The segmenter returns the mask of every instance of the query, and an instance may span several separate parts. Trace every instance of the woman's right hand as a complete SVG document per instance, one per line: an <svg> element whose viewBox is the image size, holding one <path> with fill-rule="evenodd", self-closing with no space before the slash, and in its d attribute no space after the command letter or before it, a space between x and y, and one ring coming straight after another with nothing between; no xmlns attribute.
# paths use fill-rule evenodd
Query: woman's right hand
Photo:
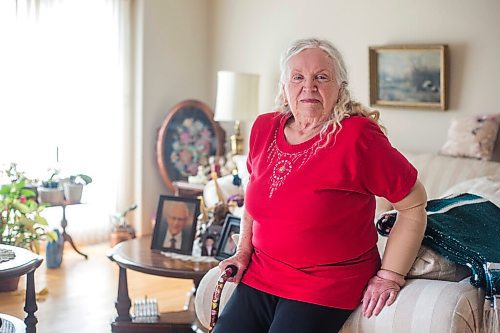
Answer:
<svg viewBox="0 0 500 333"><path fill-rule="evenodd" d="M239 283L241 280L243 274L249 264L252 252L247 251L243 251L237 250L234 255L224 260L219 263L219 267L223 272L227 266L232 265L237 266L237 273L234 277L230 277L227 281L232 282Z"/></svg>

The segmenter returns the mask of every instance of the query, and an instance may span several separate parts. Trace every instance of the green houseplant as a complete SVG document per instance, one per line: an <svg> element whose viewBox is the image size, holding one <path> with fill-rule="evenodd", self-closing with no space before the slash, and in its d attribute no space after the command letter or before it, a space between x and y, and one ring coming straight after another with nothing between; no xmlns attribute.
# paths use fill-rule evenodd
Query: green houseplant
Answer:
<svg viewBox="0 0 500 333"><path fill-rule="evenodd" d="M36 200L36 196L34 191L25 187L26 183L25 177L10 181L12 183L0 186L0 244L4 244L26 248L38 254L40 251L40 240L44 239L53 240L57 239L57 234L49 229L46 219L39 214L44 208L44 206L39 206ZM2 280L0 284L0 291L11 291L16 290L19 282L19 277L10 279Z"/></svg>
<svg viewBox="0 0 500 333"><path fill-rule="evenodd" d="M25 188L26 182L26 178L20 178L0 187L0 243L10 245L26 248L38 253L40 249L40 240L45 239L54 240L58 237L55 232L51 231L45 218L39 214L46 208L42 205L38 205L35 199L36 195L33 190Z"/></svg>

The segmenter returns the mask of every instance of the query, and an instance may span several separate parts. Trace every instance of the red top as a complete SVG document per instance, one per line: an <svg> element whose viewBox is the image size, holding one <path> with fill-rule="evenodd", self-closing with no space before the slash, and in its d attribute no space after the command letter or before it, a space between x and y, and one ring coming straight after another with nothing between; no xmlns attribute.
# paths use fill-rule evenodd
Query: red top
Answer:
<svg viewBox="0 0 500 333"><path fill-rule="evenodd" d="M248 268L243 278L244 283L257 289L277 296L335 308L354 309L359 305L365 285L380 267L380 259L376 247L377 235L374 225L375 195L384 197L393 202L401 201L416 183L417 171L390 143L377 124L364 117L354 116L341 121L342 128L327 146L322 146L325 141L319 134L303 143L295 145L288 144L284 135L284 126L290 115L285 116L280 113L269 113L257 117L250 136L250 150L247 163L250 179L246 192L245 205L247 211L253 219L253 240L254 252Z"/></svg>

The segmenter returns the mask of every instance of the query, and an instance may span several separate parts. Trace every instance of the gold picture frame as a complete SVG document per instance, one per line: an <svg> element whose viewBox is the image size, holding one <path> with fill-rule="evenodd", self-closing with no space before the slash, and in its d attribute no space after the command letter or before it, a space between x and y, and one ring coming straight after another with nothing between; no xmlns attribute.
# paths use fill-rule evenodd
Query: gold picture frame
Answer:
<svg viewBox="0 0 500 333"><path fill-rule="evenodd" d="M376 46L369 47L370 93L370 105L386 107L402 107L444 110L448 109L448 45L440 44L438 45L398 45Z"/></svg>

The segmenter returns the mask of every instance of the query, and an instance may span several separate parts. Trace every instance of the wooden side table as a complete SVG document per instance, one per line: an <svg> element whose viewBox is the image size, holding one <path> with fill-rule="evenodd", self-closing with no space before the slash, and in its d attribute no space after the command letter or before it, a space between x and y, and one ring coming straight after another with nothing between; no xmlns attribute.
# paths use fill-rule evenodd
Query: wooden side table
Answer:
<svg viewBox="0 0 500 333"><path fill-rule="evenodd" d="M66 232L66 228L68 223L66 217L66 206L71 205L79 204L81 203L68 204L70 203L65 203L60 206L62 206L63 214L61 222L61 227L62 225L63 230L62 234L64 242L68 242L71 245L75 252L82 256L86 259L88 259L88 255L85 254L79 251L76 247L71 236Z"/></svg>
<svg viewBox="0 0 500 333"><path fill-rule="evenodd" d="M24 310L27 314L24 323L26 326L26 333L36 333L36 324L38 321L34 313L38 310L35 294L35 289L34 272L41 264L43 260L41 257L28 250L22 248L0 244L0 249L4 249L13 251L15 255L15 259L0 263L0 280L5 280L22 276L27 274L26 297ZM6 320L7 324L18 328L19 324L16 318L1 314L0 317Z"/></svg>
<svg viewBox="0 0 500 333"><path fill-rule="evenodd" d="M188 307L184 311L161 313L158 322L151 323L137 322L130 316L131 301L129 296L126 270L131 269L142 273L175 278L192 279L194 283L195 292L203 276L212 268L216 266L217 262L195 262L169 258L150 249L151 237L143 237L121 242L108 252L108 258L118 264L119 268L118 294L115 304L118 315L111 326L113 333L131 333L135 332L148 333L158 332L169 333L181 333L204 332L197 323L196 316L192 307Z"/></svg>
<svg viewBox="0 0 500 333"><path fill-rule="evenodd" d="M62 207L62 218L60 223L63 230L61 236L63 237L63 241L69 243L75 252L82 256L86 259L88 259L88 255L83 253L77 249L76 245L75 245L71 236L66 232L66 228L68 224L68 222L66 218L66 208L67 206L83 204L81 203L73 203L63 202L65 203L49 206L46 208L57 207Z"/></svg>

